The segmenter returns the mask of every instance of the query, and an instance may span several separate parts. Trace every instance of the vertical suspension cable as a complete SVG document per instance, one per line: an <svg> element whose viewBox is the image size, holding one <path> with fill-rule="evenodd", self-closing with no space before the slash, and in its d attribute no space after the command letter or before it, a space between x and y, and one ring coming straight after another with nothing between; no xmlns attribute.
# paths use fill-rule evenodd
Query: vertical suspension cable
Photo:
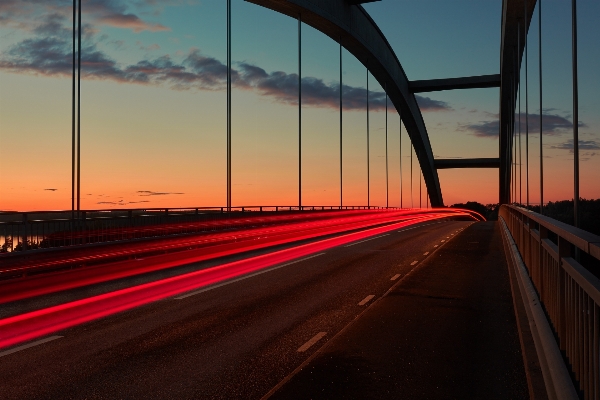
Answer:
<svg viewBox="0 0 600 400"><path fill-rule="evenodd" d="M422 179L423 181L422 171L423 170L419 169L419 204L419 208L422 208Z"/></svg>
<svg viewBox="0 0 600 400"><path fill-rule="evenodd" d="M572 49L573 103L573 127L574 173L574 224L576 227L580 227L580 214L579 205L580 201L579 186L579 162L578 117L578 70L577 37L577 23L576 0L572 0Z"/></svg>
<svg viewBox="0 0 600 400"><path fill-rule="evenodd" d="M369 123L369 79L368 60L367 62L367 66L366 70L367 74L367 205L370 209L370 154Z"/></svg>
<svg viewBox="0 0 600 400"><path fill-rule="evenodd" d="M301 24L302 26L301 18L301 14L298 17L298 164L298 205L300 210L302 210L302 92L301 87L302 89L301 56Z"/></svg>
<svg viewBox="0 0 600 400"><path fill-rule="evenodd" d="M528 0L525 0L524 5L524 21L525 26L524 35L525 57L525 109L526 113L525 118L525 144L526 152L525 150L526 168L526 204L528 208L530 206L529 187L529 147L528 104L528 39L527 18L527 14Z"/></svg>
<svg viewBox="0 0 600 400"><path fill-rule="evenodd" d="M77 179L77 211L80 211L80 165L80 156L81 152L80 141L80 131L81 115L80 111L81 99L81 47L82 49L81 43L82 29L81 12L82 2L79 0L78 11L78 59L77 66L78 64L77 83L77 134L77 173L76 171Z"/></svg>
<svg viewBox="0 0 600 400"><path fill-rule="evenodd" d="M521 128L521 88L520 84L521 72L521 63L522 62L518 61L518 107L519 115L518 122L519 130L518 128L519 140L519 176L519 204L522 205L522 151ZM520 21L518 27L518 54L521 54L521 41L520 43L521 36Z"/></svg>
<svg viewBox="0 0 600 400"><path fill-rule="evenodd" d="M387 86L387 82L384 85L384 90L386 95L385 110L385 145L386 153L385 157L386 161L386 208L389 208L389 182L388 159L388 103Z"/></svg>
<svg viewBox="0 0 600 400"><path fill-rule="evenodd" d="M72 54L72 139L72 150L72 159L71 190L71 203L72 219L74 219L75 201L75 170L76 172L75 163L76 163L75 159L76 155L75 151L76 131L76 97L75 99L76 89L76 37L77 5L77 0L73 0L73 21Z"/></svg>
<svg viewBox="0 0 600 400"><path fill-rule="evenodd" d="M517 51L517 47L514 47L513 50L513 108L513 132L514 164L514 199L513 203L517 203L517 175L518 171L517 156L517 130L516 126L517 120L517 106L518 84L518 79L517 74L518 70Z"/></svg>
<svg viewBox="0 0 600 400"><path fill-rule="evenodd" d="M516 113L516 96L517 86L515 59L516 61L516 49L513 47L512 86L511 104L512 110L512 125L511 123L512 133L511 137L512 139L512 163L513 179L512 183L513 193L513 203L517 203L517 186L516 182L517 174L517 161L516 157L517 153L516 150L517 146L516 139L516 122L517 118Z"/></svg>
<svg viewBox="0 0 600 400"><path fill-rule="evenodd" d="M508 190L509 199L509 204L512 203L513 196L512 189L512 184L513 182L512 177L513 171L512 150L513 152L512 143L512 134L511 125L513 120L511 111L512 99L512 78L509 72L507 72L508 90L508 101L507 106L508 110L507 114L508 116L505 129L506 129L507 141L507 160L509 163L509 169L507 172L507 177L509 185Z"/></svg>
<svg viewBox="0 0 600 400"><path fill-rule="evenodd" d="M340 157L340 209L343 205L343 161L342 163L343 157L343 138L342 134L343 130L343 122L342 117L343 119L342 110L343 93L342 74L342 50L341 37L340 40L339 50L340 64L340 100L340 135L339 139L340 143L339 142L340 149L339 147Z"/></svg>
<svg viewBox="0 0 600 400"><path fill-rule="evenodd" d="M227 211L230 212L232 204L231 199L232 199L231 186L231 138L231 104L232 106L231 97L231 88L232 84L231 79L231 0L227 0L227 147L226 151L227 165Z"/></svg>
<svg viewBox="0 0 600 400"><path fill-rule="evenodd" d="M414 146L411 145L410 162L410 188L411 204L411 208L414 208L413 195L413 158Z"/></svg>
<svg viewBox="0 0 600 400"><path fill-rule="evenodd" d="M400 208L403 208L403 186L402 165L402 128L402 123L400 111L399 112L399 153L400 159L399 163L400 169Z"/></svg>
<svg viewBox="0 0 600 400"><path fill-rule="evenodd" d="M542 15L541 8L542 0L538 0L539 29L539 89L540 111L540 118L539 122L540 126L540 138L539 142L540 160L540 214L543 214L543 204L544 206L543 197L544 192L543 183L543 122L542 91L542 19Z"/></svg>
<svg viewBox="0 0 600 400"><path fill-rule="evenodd" d="M515 195L515 160L514 153L515 155L514 136L515 115L514 98L514 86L515 78L514 80L514 73L511 77L511 94L510 105L512 113L511 114L510 135L511 167L511 203L514 203ZM514 50L513 52L513 60L514 58Z"/></svg>

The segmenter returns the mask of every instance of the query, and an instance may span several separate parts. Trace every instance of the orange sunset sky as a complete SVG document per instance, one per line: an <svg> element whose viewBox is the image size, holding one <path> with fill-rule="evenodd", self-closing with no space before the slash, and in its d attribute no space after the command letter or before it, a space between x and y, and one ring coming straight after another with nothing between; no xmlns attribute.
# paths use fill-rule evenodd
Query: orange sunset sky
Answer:
<svg viewBox="0 0 600 400"><path fill-rule="evenodd" d="M225 2L218 0L180 2L126 1L83 1L84 26L81 109L81 208L219 206L226 203L226 97L223 68L226 61ZM69 1L51 0L45 3L10 1L0 7L0 210L71 209L71 11ZM232 1L232 55L235 80L232 101L232 193L234 205L296 205L298 200L297 20L240 0ZM431 7L431 2L387 1L364 5L392 44L410 80L499 73L501 1L478 2L465 0ZM339 44L305 24L302 29L303 108L302 113L303 204L308 205L339 205ZM573 175L569 5L554 1L544 9L544 23L554 29L544 32L544 160L546 201L572 199ZM498 157L498 88L428 93L419 100L435 157ZM600 6L592 1L580 2L580 91L581 197L600 198L600 116L599 49L594 41L599 31L590 15L598 15ZM345 205L365 205L367 193L366 134L366 68L343 49L343 184ZM401 181L404 207L419 206L420 170L414 157L411 204L410 142L391 103L388 111L389 205L400 206ZM470 201L495 204L498 200L498 170L439 170L439 176L445 205ZM385 96L380 85L369 76L371 205L386 205L385 146ZM539 101L537 21L534 17L529 38L530 189L532 203L539 202ZM524 164L525 138L521 137ZM522 96L523 124L526 104ZM445 18L451 11L457 18Z"/></svg>

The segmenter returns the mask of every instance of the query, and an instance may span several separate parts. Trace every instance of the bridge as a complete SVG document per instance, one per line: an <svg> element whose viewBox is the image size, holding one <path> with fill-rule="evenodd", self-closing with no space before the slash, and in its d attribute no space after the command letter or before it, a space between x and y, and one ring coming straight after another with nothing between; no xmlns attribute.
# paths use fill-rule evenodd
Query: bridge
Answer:
<svg viewBox="0 0 600 400"><path fill-rule="evenodd" d="M596 84L578 78L578 45L593 39L578 35L577 0L569 2L569 15L543 14L544 0L498 0L498 70L413 80L404 67L405 58L375 21L395 9L388 0L228 0L186 5L179 14L155 2L133 5L75 0L32 8L17 2L0 7L0 35L6 30L7 45L0 47L0 79L12 92L1 130L39 139L42 147L51 146L42 132L69 131L69 141L61 141L60 157L36 165L35 171L50 170L52 186L37 192L27 186L38 178L23 168L22 183L8 180L0 199L0 328L0 397L4 399L49 398L201 398L214 399L397 398L600 399L600 236L586 230L579 190L598 191L597 173L582 174L580 165L598 145L588 123L580 122L579 89ZM466 118L462 110L427 95L459 92L482 101L481 90L493 90L498 105L491 121L462 122L456 132L471 130L469 138L494 135L499 148L474 155L463 142L465 156L447 156L447 145L436 147L437 126L428 114L432 109ZM541 28L568 24L569 91L572 101L570 115L553 114L543 101L555 102L556 92L544 98L543 62L544 39ZM461 180L474 180L477 194L489 189L471 171L494 172L497 205L480 212L452 204L455 195L445 170L462 172ZM552 217L548 211L565 164L543 154L545 150L568 150L574 202L569 224ZM47 113L13 120L17 106L24 97L30 80L38 92L48 91ZM182 125L203 129L201 147L177 136ZM259 66L247 44L256 39L260 44L257 59L277 65L269 72ZM145 117L129 138L121 134L133 117ZM172 43L190 48L151 58ZM154 160L172 173L141 167ZM184 116L190 120L164 128L161 124ZM175 34L148 45L152 34ZM273 18L254 32L261 14ZM200 34L172 27L201 26ZM113 36L120 28L130 32L116 41ZM58 115L69 115L68 125L57 123ZM564 143L543 141L569 134ZM583 3L585 16L598 7ZM261 113L259 128L248 129ZM532 51L538 64L532 74ZM535 97L538 115L530 113ZM159 182L166 190L151 190Z"/></svg>

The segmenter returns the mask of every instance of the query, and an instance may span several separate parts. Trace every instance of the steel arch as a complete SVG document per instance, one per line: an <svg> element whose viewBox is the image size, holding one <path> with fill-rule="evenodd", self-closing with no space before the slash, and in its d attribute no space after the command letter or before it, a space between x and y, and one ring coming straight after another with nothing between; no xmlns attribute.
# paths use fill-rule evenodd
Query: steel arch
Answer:
<svg viewBox="0 0 600 400"><path fill-rule="evenodd" d="M366 66L382 87L387 87L387 92L392 103L401 116L417 155L433 208L444 206L439 180L428 135L423 118L415 97L409 88L409 81L396 55L384 35L362 6L348 4L346 0L245 0L295 18L301 16L303 22L317 29L341 44L361 62Z"/></svg>

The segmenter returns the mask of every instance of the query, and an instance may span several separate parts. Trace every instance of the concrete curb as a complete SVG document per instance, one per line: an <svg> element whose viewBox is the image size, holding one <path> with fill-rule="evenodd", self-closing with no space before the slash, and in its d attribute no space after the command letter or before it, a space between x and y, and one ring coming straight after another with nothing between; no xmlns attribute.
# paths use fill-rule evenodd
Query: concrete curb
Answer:
<svg viewBox="0 0 600 400"><path fill-rule="evenodd" d="M499 216L499 222L502 228L503 238L507 246L507 259L514 269L517 278L519 291L523 300L543 376L546 389L549 399L570 399L577 400L579 397L570 376L552 330L544 312L538 297L516 245L503 218Z"/></svg>

